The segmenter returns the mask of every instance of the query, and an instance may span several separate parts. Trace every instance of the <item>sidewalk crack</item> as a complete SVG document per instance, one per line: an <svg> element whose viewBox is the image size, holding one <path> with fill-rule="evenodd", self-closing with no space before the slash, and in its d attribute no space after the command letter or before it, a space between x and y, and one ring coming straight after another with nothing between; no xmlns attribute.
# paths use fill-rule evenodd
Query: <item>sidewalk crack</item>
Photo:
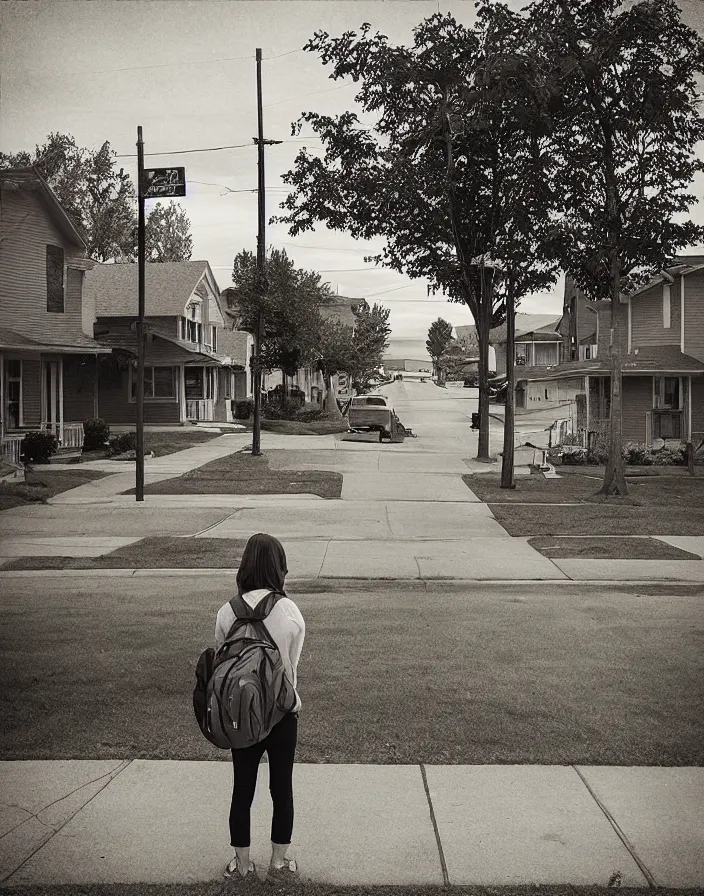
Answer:
<svg viewBox="0 0 704 896"><path fill-rule="evenodd" d="M576 765L572 765L572 767L606 818L644 876L648 883L649 887L654 888L658 887L653 876L647 867L638 855L635 849L618 823L603 803L598 797L580 770Z"/></svg>
<svg viewBox="0 0 704 896"><path fill-rule="evenodd" d="M331 541L331 539L327 540L324 554L319 571L318 572L317 578L321 578L322 570L323 569Z"/></svg>
<svg viewBox="0 0 704 896"><path fill-rule="evenodd" d="M443 880L443 886L449 886L450 882L445 858L433 805L432 802L424 764L420 763L420 769L429 808L430 816L434 832L439 855Z"/></svg>
<svg viewBox="0 0 704 896"><path fill-rule="evenodd" d="M68 793L54 800L40 809L38 813L33 813L26 809L23 810L29 813L29 817L10 830L15 830L31 818L35 818L38 822L49 829L47 834L31 852L14 868L2 876L1 881L5 882L16 873L55 835L81 811L87 806L116 778L131 764L133 760L124 760L116 768L107 773L80 785ZM71 796L91 784L96 783L104 778L108 778L103 785L87 802L82 805L63 821L55 827L42 820L39 816L52 806ZM12 832L7 831L3 837Z"/></svg>

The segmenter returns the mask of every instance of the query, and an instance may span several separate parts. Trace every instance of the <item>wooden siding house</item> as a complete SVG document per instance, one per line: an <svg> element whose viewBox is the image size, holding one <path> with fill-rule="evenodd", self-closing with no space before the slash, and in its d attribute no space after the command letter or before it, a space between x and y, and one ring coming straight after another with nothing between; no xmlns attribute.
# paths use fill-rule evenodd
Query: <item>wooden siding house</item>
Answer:
<svg viewBox="0 0 704 896"><path fill-rule="evenodd" d="M62 449L77 449L83 445L83 421L98 414L97 370L99 356L111 353L93 338L93 320L83 301L84 276L94 264L87 256L86 241L43 178L32 168L0 170L0 307L4 321L0 329L0 441L3 456L19 464L21 440L28 431L46 430L55 433Z"/></svg>
<svg viewBox="0 0 704 896"><path fill-rule="evenodd" d="M192 422L228 422L232 419L231 404L240 391L246 393L246 354L238 355L244 348L226 330L220 305L219 290L207 260L184 262L147 263L145 274L146 341L144 422L148 425L177 425ZM99 343L112 351L112 356L101 363L98 386L101 417L113 425L134 425L136 410L136 364L137 350L135 324L137 314L138 272L136 264L98 264L86 275L85 296L95 316L94 336Z"/></svg>
<svg viewBox="0 0 704 896"><path fill-rule="evenodd" d="M651 445L656 440L676 442L704 439L704 264L701 259L684 257L677 259L649 283L630 294L622 296L618 309L621 338L623 440ZM550 370L530 368L517 372L517 405L537 396L554 406L568 402L578 402L577 425L584 434L605 429L609 420L610 386L609 342L611 327L611 306L609 302L590 302L567 280L565 310L558 329L565 339L565 361Z"/></svg>

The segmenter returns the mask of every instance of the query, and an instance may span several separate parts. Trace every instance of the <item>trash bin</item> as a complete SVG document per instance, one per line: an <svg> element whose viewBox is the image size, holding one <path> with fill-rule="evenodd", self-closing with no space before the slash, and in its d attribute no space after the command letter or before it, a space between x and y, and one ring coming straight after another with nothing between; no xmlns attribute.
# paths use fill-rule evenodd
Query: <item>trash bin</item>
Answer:
<svg viewBox="0 0 704 896"><path fill-rule="evenodd" d="M480 414L477 412L473 412L471 415L471 429L480 429Z"/></svg>

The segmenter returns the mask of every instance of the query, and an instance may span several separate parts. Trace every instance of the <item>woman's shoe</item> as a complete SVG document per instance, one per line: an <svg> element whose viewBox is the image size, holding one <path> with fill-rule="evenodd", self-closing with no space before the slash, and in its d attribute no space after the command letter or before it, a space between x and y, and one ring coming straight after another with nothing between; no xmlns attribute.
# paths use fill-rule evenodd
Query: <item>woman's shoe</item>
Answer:
<svg viewBox="0 0 704 896"><path fill-rule="evenodd" d="M246 880L252 875L256 875L256 868L253 862L250 862L248 871L246 875L241 875L237 866L237 857L236 854L226 867L224 874L224 878L232 878Z"/></svg>
<svg viewBox="0 0 704 896"><path fill-rule="evenodd" d="M300 881L300 876L295 859L285 859L283 865L277 867L271 863L267 872L266 881L270 883L280 883L285 884L296 883Z"/></svg>

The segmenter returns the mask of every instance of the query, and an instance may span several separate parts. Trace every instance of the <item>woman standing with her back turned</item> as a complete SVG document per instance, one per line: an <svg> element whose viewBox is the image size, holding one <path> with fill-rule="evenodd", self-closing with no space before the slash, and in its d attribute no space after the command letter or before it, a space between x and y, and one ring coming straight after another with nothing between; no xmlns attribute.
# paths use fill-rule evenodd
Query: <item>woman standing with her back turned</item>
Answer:
<svg viewBox="0 0 704 896"><path fill-rule="evenodd" d="M298 872L295 860L286 858L286 853L291 841L294 815L292 776L297 739L297 723L301 700L296 692L296 703L293 710L277 723L264 740L252 746L232 751L234 782L229 821L231 844L235 850L235 855L225 870L225 877L239 876L245 878L257 872L250 858L250 810L254 795L259 765L264 752L268 754L270 789L273 805L271 836L272 855L266 879L278 882L297 880ZM280 542L270 535L260 533L252 536L247 542L236 578L239 593L252 609L272 591L283 592L287 568L285 551ZM286 674L295 689L297 682L297 667L305 637L305 623L297 606L289 597L282 597L274 606L264 623L281 655ZM223 643L235 620L235 615L228 601L218 611L216 622L216 651Z"/></svg>

